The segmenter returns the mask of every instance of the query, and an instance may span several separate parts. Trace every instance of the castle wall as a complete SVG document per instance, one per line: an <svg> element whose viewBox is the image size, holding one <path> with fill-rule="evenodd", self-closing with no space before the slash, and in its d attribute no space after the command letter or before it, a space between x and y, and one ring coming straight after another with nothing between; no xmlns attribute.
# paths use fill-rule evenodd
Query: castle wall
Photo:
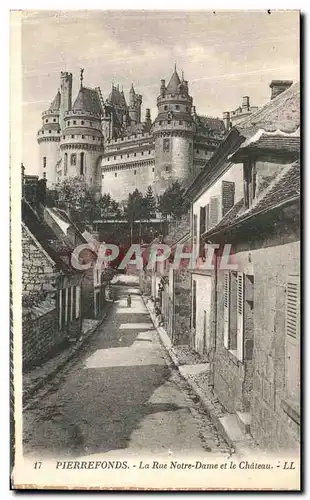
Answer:
<svg viewBox="0 0 310 500"><path fill-rule="evenodd" d="M108 170L102 170L102 183L101 188L102 194L109 193L116 201L120 202L126 199L130 193L137 189L144 194L145 194L149 185L153 186L155 178L154 166L154 161L151 160L143 163L138 162L127 167L121 166L112 168Z"/></svg>
<svg viewBox="0 0 310 500"><path fill-rule="evenodd" d="M39 152L40 177L43 177L43 174L46 173L47 187L52 187L57 182L56 175L56 164L60 157L60 151L59 147L60 145L59 141L53 140L40 140ZM44 158L46 158L46 163L44 162Z"/></svg>

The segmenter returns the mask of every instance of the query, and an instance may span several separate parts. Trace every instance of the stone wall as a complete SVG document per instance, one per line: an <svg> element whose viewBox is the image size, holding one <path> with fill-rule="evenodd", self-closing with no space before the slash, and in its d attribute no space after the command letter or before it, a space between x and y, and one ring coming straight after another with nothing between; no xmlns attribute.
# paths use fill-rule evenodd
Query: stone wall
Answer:
<svg viewBox="0 0 310 500"><path fill-rule="evenodd" d="M214 390L220 401L229 412L242 411L249 411L251 416L251 433L260 445L268 449L297 448L299 439L299 426L296 420L290 417L284 409L287 397L285 378L285 302L287 277L292 274L298 274L300 265L299 242L295 241L271 246L271 242L266 241L264 247L238 252L235 257L239 268L246 274L250 268L253 273L254 292L251 317L250 311L246 309L250 304L246 295L247 291L245 287L244 362L240 362L233 353L224 347L223 340L224 325L223 312L224 271L218 271L217 300L216 349L214 359Z"/></svg>
<svg viewBox="0 0 310 500"><path fill-rule="evenodd" d="M56 267L44 251L40 248L24 225L22 228L22 268L23 290L22 289L23 296L33 293L43 292L46 285L52 284L56 282L58 274Z"/></svg>
<svg viewBox="0 0 310 500"><path fill-rule="evenodd" d="M173 343L176 345L188 345L190 342L191 316L191 277L189 272L186 270L175 270L174 301L175 302L174 311L175 316L174 321Z"/></svg>

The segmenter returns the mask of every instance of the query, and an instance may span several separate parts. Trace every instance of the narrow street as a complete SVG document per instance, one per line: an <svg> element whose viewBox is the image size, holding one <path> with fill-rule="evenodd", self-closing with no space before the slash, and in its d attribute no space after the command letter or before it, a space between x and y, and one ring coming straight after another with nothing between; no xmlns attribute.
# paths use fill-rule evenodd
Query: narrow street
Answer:
<svg viewBox="0 0 310 500"><path fill-rule="evenodd" d="M65 370L43 388L27 405L24 411L24 453L28 456L78 457L117 451L158 453L181 452L205 452L228 453L228 448L192 395L186 383L175 370L169 366L170 360L160 342L136 285L123 283L115 285L116 300L109 310L107 318L73 362L69 363ZM129 292L132 297L132 306L128 309L126 298Z"/></svg>

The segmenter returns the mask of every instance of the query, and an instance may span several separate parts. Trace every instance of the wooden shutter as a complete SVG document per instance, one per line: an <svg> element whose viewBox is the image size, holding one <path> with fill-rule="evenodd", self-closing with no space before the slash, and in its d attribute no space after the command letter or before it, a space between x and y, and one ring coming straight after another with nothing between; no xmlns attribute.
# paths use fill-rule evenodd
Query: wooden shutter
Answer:
<svg viewBox="0 0 310 500"><path fill-rule="evenodd" d="M211 197L210 200L210 226L212 227L216 225L218 223L219 219L219 197Z"/></svg>
<svg viewBox="0 0 310 500"><path fill-rule="evenodd" d="M59 305L58 303L59 307L59 328L61 331L62 325L62 290L60 290L59 293Z"/></svg>
<svg viewBox="0 0 310 500"><path fill-rule="evenodd" d="M229 345L229 329L230 307L230 276L229 272L225 272L224 275L224 347L228 349Z"/></svg>
<svg viewBox="0 0 310 500"><path fill-rule="evenodd" d="M202 207L200 207L200 237L205 232L206 226L206 206Z"/></svg>
<svg viewBox="0 0 310 500"><path fill-rule="evenodd" d="M222 181L222 216L223 216L232 208L234 204L235 194L235 184L234 182L226 181Z"/></svg>
<svg viewBox="0 0 310 500"><path fill-rule="evenodd" d="M209 229L210 225L210 206L208 203L205 208L206 208L206 232Z"/></svg>
<svg viewBox="0 0 310 500"><path fill-rule="evenodd" d="M69 290L67 287L65 290L65 324L69 323L68 322L68 299L69 293L68 295Z"/></svg>
<svg viewBox="0 0 310 500"><path fill-rule="evenodd" d="M76 310L75 317L78 318L79 318L80 312L80 286L77 286L76 289Z"/></svg>
<svg viewBox="0 0 310 500"><path fill-rule="evenodd" d="M243 347L244 341L243 343L244 329L244 273L238 273L237 280L237 356L240 361L243 361Z"/></svg>
<svg viewBox="0 0 310 500"><path fill-rule="evenodd" d="M195 328L196 328L196 280L193 280L192 287L192 327Z"/></svg>
<svg viewBox="0 0 310 500"><path fill-rule="evenodd" d="M290 276L287 283L286 306L286 384L287 392L290 397L295 398L298 394L299 389L300 367L299 339L300 337L300 307L299 284L299 276Z"/></svg>

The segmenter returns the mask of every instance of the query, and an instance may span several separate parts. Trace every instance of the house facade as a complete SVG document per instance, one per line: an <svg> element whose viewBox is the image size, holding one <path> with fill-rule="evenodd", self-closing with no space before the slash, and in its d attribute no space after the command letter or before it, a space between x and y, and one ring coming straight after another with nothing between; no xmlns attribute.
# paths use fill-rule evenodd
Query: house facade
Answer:
<svg viewBox="0 0 310 500"><path fill-rule="evenodd" d="M206 250L215 254L209 270L192 271L192 321L195 350L209 355L214 391L225 408L235 416L236 423L251 433L255 440L266 449L299 448L299 292L299 192L300 171L299 162L300 141L299 136L299 84L293 84L274 95L274 85L271 102L234 127L188 191L192 199L191 211L193 243L200 244L202 257L207 260L211 257L203 254L205 244L214 245Z"/></svg>

